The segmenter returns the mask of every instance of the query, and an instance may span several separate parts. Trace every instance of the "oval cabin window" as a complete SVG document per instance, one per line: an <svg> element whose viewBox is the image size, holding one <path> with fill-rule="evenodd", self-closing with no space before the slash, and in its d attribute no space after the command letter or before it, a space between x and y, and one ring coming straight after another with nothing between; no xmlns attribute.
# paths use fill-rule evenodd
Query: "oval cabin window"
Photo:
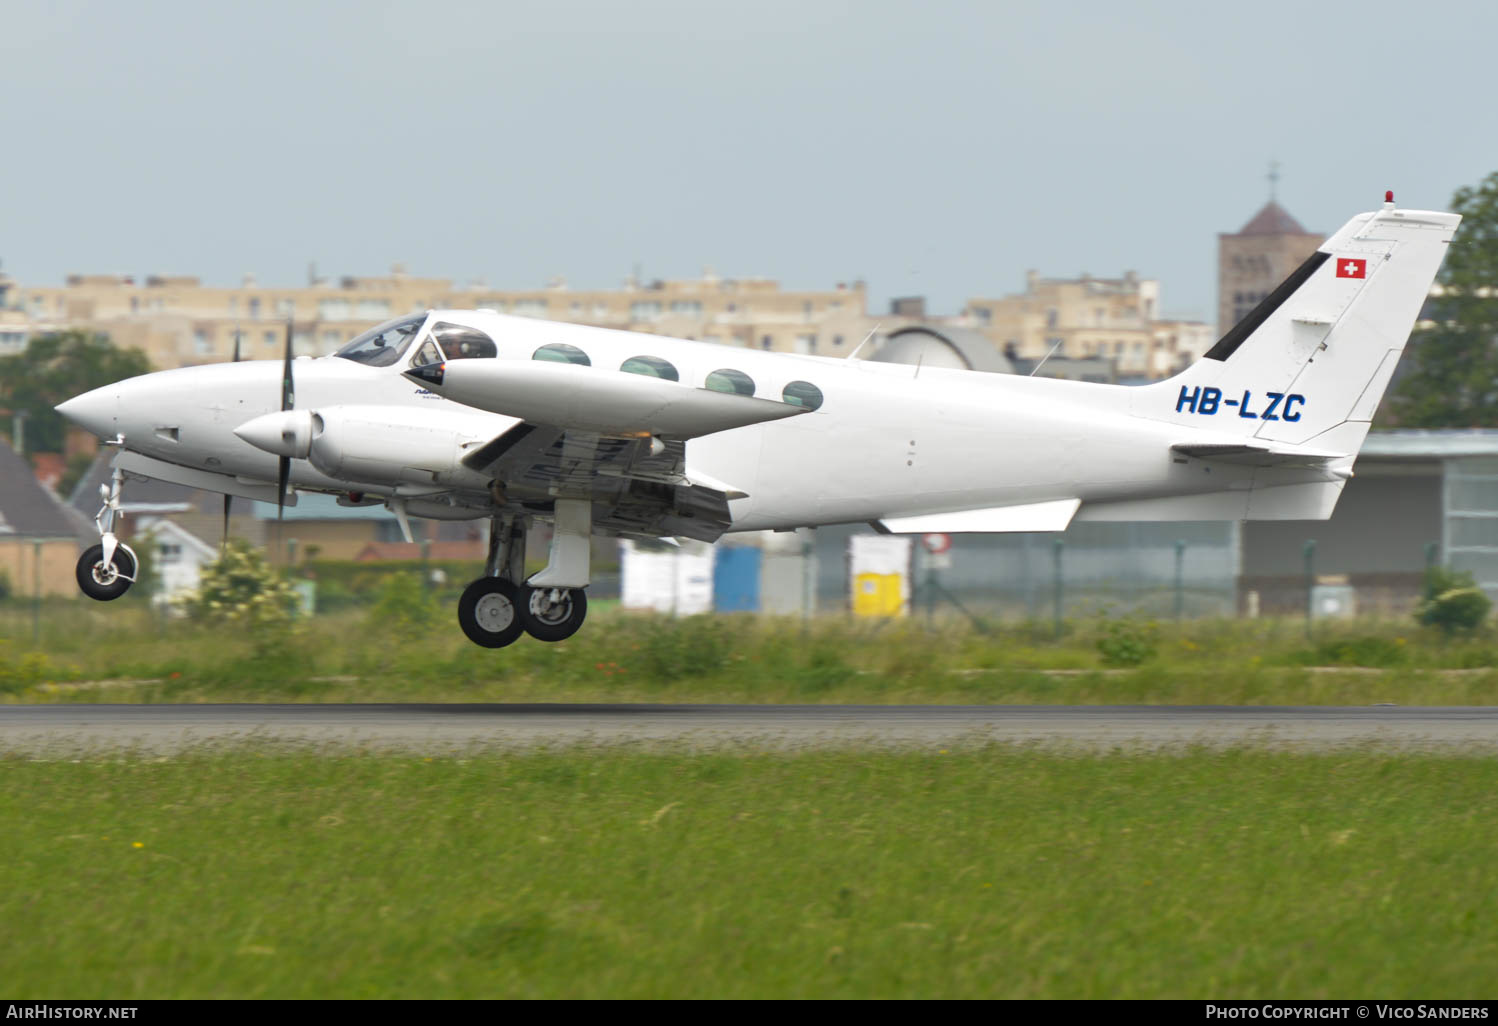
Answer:
<svg viewBox="0 0 1498 1026"><path fill-rule="evenodd" d="M705 381L705 388L715 391L746 396L753 396L755 389L755 385L752 379L744 372L732 369L718 369L708 375Z"/></svg>
<svg viewBox="0 0 1498 1026"><path fill-rule="evenodd" d="M534 360L574 364L582 366L590 366L591 362L588 356L581 350L576 347L565 344L548 344L537 349L533 355Z"/></svg>
<svg viewBox="0 0 1498 1026"><path fill-rule="evenodd" d="M817 410L823 403L824 399L823 394L817 386L805 381L793 381L785 386L782 397L786 403L802 407L811 410Z"/></svg>
<svg viewBox="0 0 1498 1026"><path fill-rule="evenodd" d="M676 368L666 360L651 356L637 356L624 361L620 368L622 372L655 377L675 382L679 380L679 374Z"/></svg>

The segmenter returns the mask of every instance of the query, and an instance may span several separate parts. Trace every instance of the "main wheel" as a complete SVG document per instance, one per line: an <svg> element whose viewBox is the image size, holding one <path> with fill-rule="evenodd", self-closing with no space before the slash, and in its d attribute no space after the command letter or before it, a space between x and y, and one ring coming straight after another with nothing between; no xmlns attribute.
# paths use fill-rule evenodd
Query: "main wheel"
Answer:
<svg viewBox="0 0 1498 1026"><path fill-rule="evenodd" d="M518 639L524 629L517 602L517 587L510 582L499 578L486 577L474 581L465 590L458 602L458 619L463 632L473 642L484 647L497 648L508 646Z"/></svg>
<svg viewBox="0 0 1498 1026"><path fill-rule="evenodd" d="M587 603L585 591L581 589L535 588L526 587L522 593L521 617L525 631L538 640L546 642L558 642L570 637L580 629L586 616Z"/></svg>
<svg viewBox="0 0 1498 1026"><path fill-rule="evenodd" d="M124 546L116 546L112 562L107 565L104 561L102 544L96 544L83 553L76 566L76 578L80 588L88 597L101 601L109 601L117 598L128 592L137 570L135 559Z"/></svg>

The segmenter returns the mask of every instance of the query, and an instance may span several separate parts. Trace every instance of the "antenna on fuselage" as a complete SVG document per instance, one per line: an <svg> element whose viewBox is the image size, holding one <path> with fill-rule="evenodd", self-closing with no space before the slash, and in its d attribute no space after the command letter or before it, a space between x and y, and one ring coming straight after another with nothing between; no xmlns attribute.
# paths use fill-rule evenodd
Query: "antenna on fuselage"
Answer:
<svg viewBox="0 0 1498 1026"><path fill-rule="evenodd" d="M882 325L882 322L877 322L873 328L846 358L851 361L856 358L858 353L869 340L872 339Z"/></svg>
<svg viewBox="0 0 1498 1026"><path fill-rule="evenodd" d="M1058 338L1046 355L1037 363L1028 376L1034 376L1043 365L1060 346L1063 340L1062 338Z"/></svg>

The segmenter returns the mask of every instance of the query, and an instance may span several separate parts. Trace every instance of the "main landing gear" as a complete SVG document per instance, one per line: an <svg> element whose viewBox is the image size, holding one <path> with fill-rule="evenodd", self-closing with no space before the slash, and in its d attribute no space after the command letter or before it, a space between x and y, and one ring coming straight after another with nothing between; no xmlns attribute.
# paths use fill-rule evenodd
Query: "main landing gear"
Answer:
<svg viewBox="0 0 1498 1026"><path fill-rule="evenodd" d="M591 526L591 504L588 500L556 500L555 527L548 566L523 584L526 526L522 517L497 517L492 521L486 575L469 584L458 601L458 619L463 632L472 641L484 647L499 648L514 643L524 632L545 643L562 641L576 633L586 618Z"/></svg>
<svg viewBox="0 0 1498 1026"><path fill-rule="evenodd" d="M118 541L113 532L115 516L121 515L120 504L123 475L118 468L113 470L110 484L99 486L102 505L95 522L102 541L84 552L77 563L75 575L80 588L85 595L98 601L108 601L118 598L126 593L136 578L138 561L130 547Z"/></svg>

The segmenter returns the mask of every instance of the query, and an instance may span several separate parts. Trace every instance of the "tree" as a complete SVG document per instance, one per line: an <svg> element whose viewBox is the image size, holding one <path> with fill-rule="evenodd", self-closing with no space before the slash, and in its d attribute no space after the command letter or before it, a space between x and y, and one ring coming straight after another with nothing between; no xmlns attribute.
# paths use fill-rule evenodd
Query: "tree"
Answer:
<svg viewBox="0 0 1498 1026"><path fill-rule="evenodd" d="M75 330L34 336L23 353L0 358L0 408L26 412L25 449L36 452L60 452L63 448L64 420L52 407L83 392L152 370L147 357L138 349L119 350L106 336ZM9 423L1 425L8 431Z"/></svg>
<svg viewBox="0 0 1498 1026"><path fill-rule="evenodd" d="M1439 278L1443 294L1431 300L1425 314L1434 326L1414 332L1408 357L1413 365L1392 396L1392 412L1401 427L1437 428L1498 426L1498 277L1498 172L1492 173L1477 186L1460 188L1453 197L1452 209L1464 217L1445 259Z"/></svg>

